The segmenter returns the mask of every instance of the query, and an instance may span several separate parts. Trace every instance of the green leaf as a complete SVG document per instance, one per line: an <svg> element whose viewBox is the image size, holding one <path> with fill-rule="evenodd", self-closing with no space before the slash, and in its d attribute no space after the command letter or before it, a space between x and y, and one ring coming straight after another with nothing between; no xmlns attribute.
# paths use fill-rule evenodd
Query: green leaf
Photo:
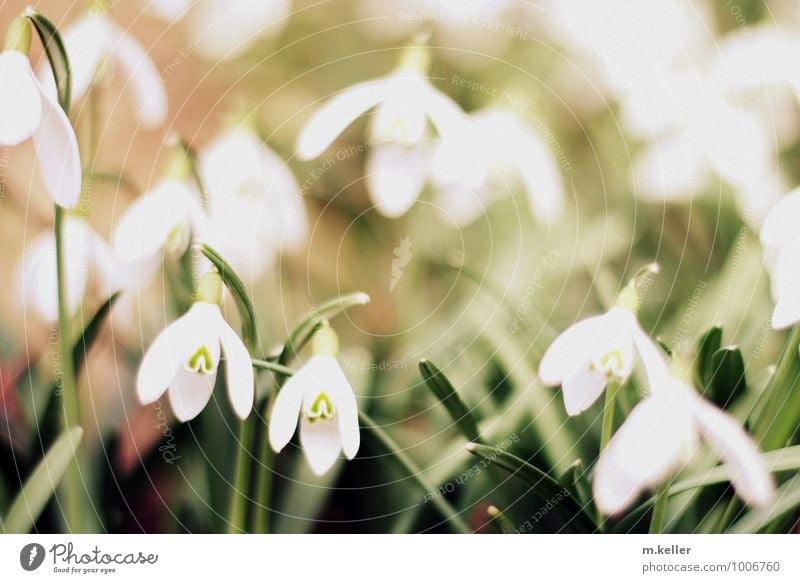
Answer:
<svg viewBox="0 0 800 583"><path fill-rule="evenodd" d="M96 340L102 326L119 296L121 292L115 292L100 306L84 329L73 348L73 357L74 369L76 374L80 371L85 361L86 355Z"/></svg>
<svg viewBox="0 0 800 583"><path fill-rule="evenodd" d="M711 364L713 372L710 388L710 399L723 408L729 408L734 401L746 391L747 385L744 360L740 349L735 346L728 346L714 352L711 358Z"/></svg>
<svg viewBox="0 0 800 583"><path fill-rule="evenodd" d="M561 479L561 483L573 494L580 505L585 506L592 503L591 489L588 480L588 475L582 460L577 459L570 467Z"/></svg>
<svg viewBox="0 0 800 583"><path fill-rule="evenodd" d="M704 393L708 390L711 384L714 369L712 362L712 356L720 349L722 340L722 328L719 326L714 326L705 332L698 341L697 354L697 361L695 374L698 387Z"/></svg>
<svg viewBox="0 0 800 583"><path fill-rule="evenodd" d="M517 530L511 522L500 509L493 505L490 505L487 510L487 514L490 519L492 519L492 523L498 530L502 534L518 534Z"/></svg>
<svg viewBox="0 0 800 583"><path fill-rule="evenodd" d="M363 412L359 412L359 418L361 425L390 456L390 457L398 466L418 487L430 500L431 504L438 509L442 516L447 520L447 524L457 532L464 534L473 532L456 509L451 506L443 496L436 495L438 489L429 482L416 464L394 441L385 431Z"/></svg>
<svg viewBox="0 0 800 583"><path fill-rule="evenodd" d="M241 319L242 335L245 344L252 350L256 344L256 324L255 313L252 302L249 297L242 281L222 256L207 244L201 244L201 251L214 265L227 288L231 291Z"/></svg>
<svg viewBox="0 0 800 583"><path fill-rule="evenodd" d="M765 528L773 522L781 518L800 507L800 473L782 485L776 492L773 502L761 508L755 508L751 510L742 518L735 523L727 532L732 533L756 533Z"/></svg>
<svg viewBox="0 0 800 583"><path fill-rule="evenodd" d="M3 522L3 528L6 533L24 534L28 533L58 486L66 471L76 455L76 451L83 435L83 429L77 426L63 432L50 448L45 456L26 481L22 489L13 502L7 516Z"/></svg>
<svg viewBox="0 0 800 583"><path fill-rule="evenodd" d="M310 339L316 329L323 320L329 319L351 307L365 305L371 301L369 295L363 292L353 292L327 301L312 309L307 315L294 329L290 335L278 359L279 363L286 365L292 355L300 351Z"/></svg>
<svg viewBox="0 0 800 583"><path fill-rule="evenodd" d="M54 75L59 103L65 113L68 112L71 101L71 75L68 57L63 41L56 27L44 16L33 8L28 8L26 14L35 28L43 46Z"/></svg>
<svg viewBox="0 0 800 583"><path fill-rule="evenodd" d="M596 528L593 520L585 512L580 503L572 497L569 490L565 489L557 480L542 470L502 449L470 442L466 447L467 451L503 469L524 482L544 501L559 498L559 503L555 505L556 509L568 523L574 522L580 529L592 533Z"/></svg>
<svg viewBox="0 0 800 583"><path fill-rule="evenodd" d="M470 410L461 399L450 381L434 364L426 359L419 361L419 370L428 387L447 410L450 416L463 435L470 441L477 441L481 438L477 421Z"/></svg>

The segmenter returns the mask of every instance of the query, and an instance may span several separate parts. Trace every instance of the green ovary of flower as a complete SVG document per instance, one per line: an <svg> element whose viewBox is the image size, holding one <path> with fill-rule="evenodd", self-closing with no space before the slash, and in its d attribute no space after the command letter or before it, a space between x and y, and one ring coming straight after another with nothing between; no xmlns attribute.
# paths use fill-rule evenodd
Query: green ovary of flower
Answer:
<svg viewBox="0 0 800 583"><path fill-rule="evenodd" d="M209 350L207 346L201 345L189 358L186 363L187 370L208 375L215 373L215 363L214 363Z"/></svg>
<svg viewBox="0 0 800 583"><path fill-rule="evenodd" d="M310 423L313 423L324 420L329 420L333 418L335 413L333 404L329 396L324 392L320 392L313 401L310 406L306 407L305 412L306 417Z"/></svg>
<svg viewBox="0 0 800 583"><path fill-rule="evenodd" d="M169 231L165 242L165 246L168 252L173 253L177 253L185 249L188 244L188 233L186 228L182 225L178 225Z"/></svg>
<svg viewBox="0 0 800 583"><path fill-rule="evenodd" d="M593 368L602 374L607 381L616 381L621 382L624 376L625 362L619 349L614 349L595 360L592 364Z"/></svg>

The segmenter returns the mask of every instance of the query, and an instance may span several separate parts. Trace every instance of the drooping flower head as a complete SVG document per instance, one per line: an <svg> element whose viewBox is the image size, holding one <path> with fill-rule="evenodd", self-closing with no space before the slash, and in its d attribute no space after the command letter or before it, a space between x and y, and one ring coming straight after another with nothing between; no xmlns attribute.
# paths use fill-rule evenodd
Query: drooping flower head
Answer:
<svg viewBox="0 0 800 583"><path fill-rule="evenodd" d="M336 358L339 346L338 338L332 328L326 323L316 333L313 340L313 357L287 381L279 393L270 416L269 439L273 449L278 453L287 445L300 423L300 442L306 458L315 474L322 475L327 472L343 452L347 459L354 459L360 444L357 402L352 388Z"/></svg>
<svg viewBox="0 0 800 583"><path fill-rule="evenodd" d="M551 386L561 386L568 415L577 415L591 406L602 393L608 383L624 383L629 377L638 358L648 370L664 369L665 364L659 350L638 323L636 316L640 299L637 289L637 274L620 294L614 306L604 314L587 318L573 325L556 338L544 355L539 367L539 377L544 384ZM646 267L640 274L655 272L658 268L654 265Z"/></svg>
<svg viewBox="0 0 800 583"><path fill-rule="evenodd" d="M27 15L23 14L12 21L7 33L5 47L0 56L0 146L15 146L32 137L39 171L47 190L54 201L65 208L73 208L78 202L81 190L81 165L77 139L68 118L57 102L54 94L50 94L34 75L28 57L31 44L32 28Z"/></svg>
<svg viewBox="0 0 800 583"><path fill-rule="evenodd" d="M177 419L183 422L193 419L203 410L209 401L216 381L221 355L225 357L225 379L229 402L236 416L243 420L249 415L254 399L254 376L251 358L242 340L224 319L218 304L221 298L222 282L218 272L209 272L201 278L196 301L187 313L172 323L158 335L144 356L137 377L137 394L143 405L154 402L167 392L172 409Z"/></svg>

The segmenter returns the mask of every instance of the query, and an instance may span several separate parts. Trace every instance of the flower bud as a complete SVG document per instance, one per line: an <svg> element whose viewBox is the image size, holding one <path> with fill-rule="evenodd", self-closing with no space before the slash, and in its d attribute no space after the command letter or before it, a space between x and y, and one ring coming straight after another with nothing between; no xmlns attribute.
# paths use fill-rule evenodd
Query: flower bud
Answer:
<svg viewBox="0 0 800 583"><path fill-rule="evenodd" d="M326 320L314 335L312 343L312 351L314 355L318 355L337 356L339 349L339 341L336 333Z"/></svg>
<svg viewBox="0 0 800 583"><path fill-rule="evenodd" d="M32 27L28 18L24 13L14 19L8 26L5 41L4 50L13 50L27 55L30 50L32 38Z"/></svg>
<svg viewBox="0 0 800 583"><path fill-rule="evenodd" d="M219 304L222 293L222 280L219 274L215 271L212 271L205 274L200 280L198 284L197 297L198 301L201 301L213 304Z"/></svg>

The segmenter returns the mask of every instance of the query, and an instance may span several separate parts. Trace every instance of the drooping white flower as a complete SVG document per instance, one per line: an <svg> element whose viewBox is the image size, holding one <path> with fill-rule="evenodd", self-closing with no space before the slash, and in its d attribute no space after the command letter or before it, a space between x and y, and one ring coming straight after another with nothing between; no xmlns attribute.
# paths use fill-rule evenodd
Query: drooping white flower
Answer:
<svg viewBox="0 0 800 583"><path fill-rule="evenodd" d="M146 4L148 9L161 19L170 22L174 22L181 19L192 5L192 0L143 0Z"/></svg>
<svg viewBox="0 0 800 583"><path fill-rule="evenodd" d="M275 36L283 30L288 22L291 8L291 0L197 0L186 14L187 24L194 38L201 38L202 42L196 44L197 53L206 59L220 61L235 58L244 52L260 39Z"/></svg>
<svg viewBox="0 0 800 583"><path fill-rule="evenodd" d="M546 351L539 366L539 377L545 385L562 387L566 411L570 415L577 415L590 407L602 393L608 383L624 383L629 377L637 360L641 361L647 371L656 374L666 366L659 350L638 323L635 312L638 302L634 281L621 293L616 305L604 314L587 318L571 326L559 335Z"/></svg>
<svg viewBox="0 0 800 583"><path fill-rule="evenodd" d="M70 63L72 83L71 88L72 103L76 103L84 96L97 76L106 72L110 66L116 68L120 76L123 88L130 96L138 117L146 128L155 128L162 124L168 114L167 94L157 69L144 47L123 29L116 24L105 10L96 6L65 28L62 36ZM44 62L39 71L39 77L52 94L56 92L49 65Z"/></svg>
<svg viewBox="0 0 800 583"><path fill-rule="evenodd" d="M31 137L36 150L36 157L41 177L50 195L56 203L66 208L73 208L79 200L81 188L81 165L77 140L73 129L66 115L57 102L34 75L27 55L31 40L31 26L26 16L19 16L9 28L5 49L0 55L0 146L17 146Z"/></svg>
<svg viewBox="0 0 800 583"><path fill-rule="evenodd" d="M241 419L246 419L252 409L254 398L254 376L251 358L243 342L224 319L218 306L222 283L217 273L207 273L200 282L199 301L195 302L187 313L172 323L157 336L144 356L137 377L137 396L144 405L158 400L166 391L173 411L178 420L184 422L195 418L209 402L216 380L221 354L224 354L227 394L234 413Z"/></svg>
<svg viewBox="0 0 800 583"><path fill-rule="evenodd" d="M698 395L695 390L683 382L672 377L651 377L651 394L635 407L601 454L593 477L593 495L598 508L605 514L612 515L623 511L633 503L642 491L660 484L683 465L696 450L701 439L709 445L722 461L738 494L746 503L757 506L767 504L773 495L774 486L766 465L756 445L735 419Z"/></svg>
<svg viewBox="0 0 800 583"><path fill-rule="evenodd" d="M800 219L800 187L781 198L770 213L762 226L760 239L764 247L765 263L770 274L772 295L776 303L772 319L772 328L783 329L800 321L800 235L796 227Z"/></svg>
<svg viewBox="0 0 800 583"><path fill-rule="evenodd" d="M478 187L486 177L485 162L477 155L480 138L475 122L469 119L455 102L432 85L426 76L428 65L428 50L421 46L413 46L404 53L400 66L386 77L357 84L341 92L315 112L302 130L297 143L297 154L300 159L311 159L318 156L352 123L360 116L375 108L370 124L370 149L367 165L367 180L369 192L378 210L388 217L399 217L412 206L430 177L431 168L445 175L458 176L461 182L472 187ZM436 139L431 142L429 123L436 132Z"/></svg>
<svg viewBox="0 0 800 583"><path fill-rule="evenodd" d="M307 216L300 197L300 187L288 166L260 140L257 134L244 124L224 132L199 153L198 168L209 198L208 212L213 244L239 274L257 278L282 250L295 250L304 242L308 231Z"/></svg>
<svg viewBox="0 0 800 583"><path fill-rule="evenodd" d="M269 438L271 446L278 453L289 443L300 423L300 442L309 465L315 474L322 475L328 471L343 452L347 459L353 459L357 453L360 443L357 402L352 388L336 358L338 351L338 339L331 328L326 325L315 333L313 355L309 361L287 381L278 394L270 417Z"/></svg>

